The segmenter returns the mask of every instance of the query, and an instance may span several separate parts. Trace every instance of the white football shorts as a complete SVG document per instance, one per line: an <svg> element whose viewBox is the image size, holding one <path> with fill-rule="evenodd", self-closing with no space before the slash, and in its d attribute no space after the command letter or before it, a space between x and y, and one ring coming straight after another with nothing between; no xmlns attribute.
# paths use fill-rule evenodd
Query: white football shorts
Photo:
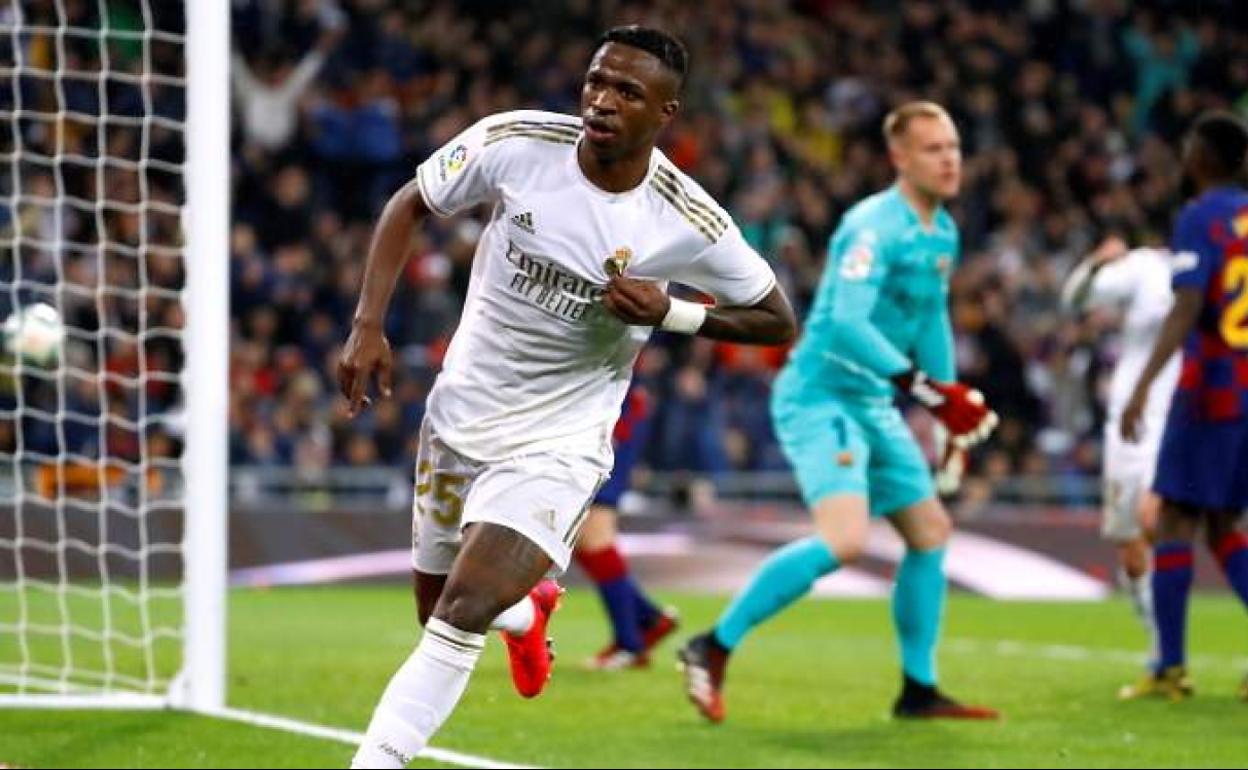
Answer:
<svg viewBox="0 0 1248 770"><path fill-rule="evenodd" d="M489 522L515 530L540 547L553 561L558 574L566 570L591 502L606 477L596 464L585 458L554 452L523 454L497 462L480 462L460 454L440 440L426 419L421 426L416 472L412 534L412 568L428 574L448 574L461 545L463 528L475 522Z"/></svg>
<svg viewBox="0 0 1248 770"><path fill-rule="evenodd" d="M1165 419L1145 415L1142 438L1136 444L1122 440L1118 419L1107 420L1104 439L1103 477L1102 537L1115 542L1126 542L1143 534L1138 513L1141 496L1150 490L1154 477Z"/></svg>

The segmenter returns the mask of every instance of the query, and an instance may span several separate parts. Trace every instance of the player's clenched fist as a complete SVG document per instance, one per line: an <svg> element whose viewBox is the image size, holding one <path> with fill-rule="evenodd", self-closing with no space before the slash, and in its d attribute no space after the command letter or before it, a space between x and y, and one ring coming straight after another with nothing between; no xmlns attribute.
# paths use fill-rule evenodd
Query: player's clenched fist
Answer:
<svg viewBox="0 0 1248 770"><path fill-rule="evenodd" d="M661 326L671 304L671 300L655 281L629 278L614 273L607 283L606 290L602 297L603 306L612 314L627 324L639 326Z"/></svg>

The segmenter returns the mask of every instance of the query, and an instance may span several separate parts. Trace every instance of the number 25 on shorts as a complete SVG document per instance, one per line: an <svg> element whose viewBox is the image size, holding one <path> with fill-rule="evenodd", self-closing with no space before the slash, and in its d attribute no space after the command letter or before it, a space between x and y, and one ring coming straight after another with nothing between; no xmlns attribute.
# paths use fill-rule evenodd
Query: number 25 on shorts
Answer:
<svg viewBox="0 0 1248 770"><path fill-rule="evenodd" d="M460 490L467 481L467 477L461 474L435 472L432 463L425 461L418 464L417 471L417 481L415 489L418 507L422 515L428 510L439 525L452 526L458 524L462 514L463 502ZM430 494L435 505L427 509L422 498Z"/></svg>

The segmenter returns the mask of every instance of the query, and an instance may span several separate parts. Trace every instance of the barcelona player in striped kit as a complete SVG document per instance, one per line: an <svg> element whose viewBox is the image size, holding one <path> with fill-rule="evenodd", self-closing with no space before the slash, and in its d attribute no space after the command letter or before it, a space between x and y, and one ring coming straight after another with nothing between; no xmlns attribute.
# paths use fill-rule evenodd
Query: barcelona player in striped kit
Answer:
<svg viewBox="0 0 1248 770"><path fill-rule="evenodd" d="M594 670L610 671L648 667L650 660L649 653L677 628L677 613L672 608L661 608L645 593L632 575L628 561L618 546L616 517L621 498L628 489L633 469L643 452L649 435L653 409L652 398L644 386L634 382L625 399L620 418L615 425L613 437L615 459L610 479L598 491L574 552L574 559L595 584L612 628L612 640L587 663Z"/></svg>
<svg viewBox="0 0 1248 770"><path fill-rule="evenodd" d="M1183 170L1196 189L1196 196L1180 213L1172 239L1174 304L1122 417L1123 438L1136 440L1150 389L1170 356L1182 346L1182 368L1164 432L1153 488L1163 500L1154 553L1153 595L1160 654L1154 670L1138 683L1122 689L1124 699L1155 694L1180 702L1194 692L1186 671L1185 646L1187 604L1193 580L1193 541L1203 525L1204 537L1236 595L1248 606L1248 538L1236 525L1248 503L1248 192L1243 185L1248 138L1248 126L1233 114L1213 112L1199 118L1187 135L1183 149ZM1248 701L1248 683L1245 679L1239 695Z"/></svg>

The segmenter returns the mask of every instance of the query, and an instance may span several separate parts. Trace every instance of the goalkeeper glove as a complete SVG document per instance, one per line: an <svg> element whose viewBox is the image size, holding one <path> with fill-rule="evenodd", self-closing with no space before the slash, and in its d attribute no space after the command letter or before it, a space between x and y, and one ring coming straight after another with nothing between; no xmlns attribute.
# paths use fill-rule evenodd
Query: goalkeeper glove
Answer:
<svg viewBox="0 0 1248 770"><path fill-rule="evenodd" d="M983 396L979 391L957 382L943 382L932 379L919 369L912 369L893 378L896 385L930 411L950 432L953 443L963 448L973 446L988 438L998 423L998 416L986 406Z"/></svg>

